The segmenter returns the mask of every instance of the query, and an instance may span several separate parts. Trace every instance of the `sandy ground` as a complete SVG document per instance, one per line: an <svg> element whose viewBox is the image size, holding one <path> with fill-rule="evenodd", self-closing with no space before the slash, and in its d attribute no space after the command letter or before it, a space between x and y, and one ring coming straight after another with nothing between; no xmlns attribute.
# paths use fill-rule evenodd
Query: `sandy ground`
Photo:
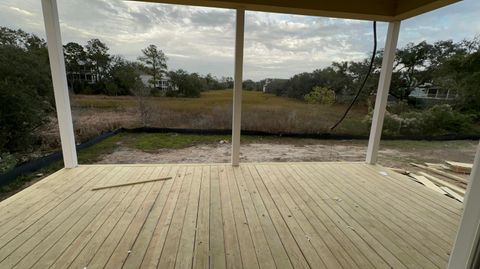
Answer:
<svg viewBox="0 0 480 269"><path fill-rule="evenodd" d="M301 161L365 161L366 147L363 143L343 141L345 142L307 144L269 143L247 143L241 145L241 162L278 162ZM113 153L105 156L99 163L107 163L111 164L118 163L226 163L230 161L230 143L215 143L198 145L181 149L166 149L151 153L125 147L121 147ZM461 147L456 147L446 144L445 148L424 149L394 148L382 148L379 152L379 163L386 166L408 168L410 162L444 162L444 160L452 160L464 162L472 162L475 154L475 145L472 141L472 147L468 144Z"/></svg>
<svg viewBox="0 0 480 269"><path fill-rule="evenodd" d="M338 146L316 145L307 145L303 146L284 144L251 143L241 146L241 161L246 162L276 162L299 161L337 161L341 160L348 161L358 161L365 158L364 148L355 146ZM211 163L224 163L230 161L230 144L211 144L188 147L183 149L167 150L160 150L155 153L149 153L129 148L123 147L117 150L113 153L104 157L100 163L200 163L204 162Z"/></svg>

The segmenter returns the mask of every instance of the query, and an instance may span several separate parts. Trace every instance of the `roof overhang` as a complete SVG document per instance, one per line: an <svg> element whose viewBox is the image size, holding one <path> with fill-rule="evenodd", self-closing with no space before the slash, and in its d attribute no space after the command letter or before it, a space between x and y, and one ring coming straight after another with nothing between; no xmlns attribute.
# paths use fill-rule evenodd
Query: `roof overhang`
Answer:
<svg viewBox="0 0 480 269"><path fill-rule="evenodd" d="M353 19L385 21L395 21L407 19L442 7L462 0L132 0L135 1L164 3L186 5L211 7L235 9L240 8L253 11L270 12L331 17Z"/></svg>

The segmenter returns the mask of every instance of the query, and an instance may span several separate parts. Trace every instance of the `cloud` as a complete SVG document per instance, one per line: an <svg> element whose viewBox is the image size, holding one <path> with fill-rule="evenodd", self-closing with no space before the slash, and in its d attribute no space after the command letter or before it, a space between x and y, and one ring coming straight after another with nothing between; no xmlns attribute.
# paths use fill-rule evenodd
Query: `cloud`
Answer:
<svg viewBox="0 0 480 269"><path fill-rule="evenodd" d="M139 56L141 49L151 44L155 44L161 48L169 58L169 67L175 69L180 68L203 74L211 73L218 76L233 76L233 65L235 26L235 10L114 0L91 0L87 1L65 0L57 0L59 9L63 42L73 41L82 44L92 38L98 38L107 43L113 54L120 54L131 60L135 60ZM278 77L287 78L297 73L324 67L335 61L361 60L372 52L372 22L362 21L246 11L245 54L245 78L260 79L267 77ZM466 0L456 4L403 22L400 36L399 45L425 40L432 42L441 39L452 39L456 41L466 38L471 38L480 32L480 0ZM3 0L0 4L0 25L35 33L45 37L40 1L36 0ZM387 23L378 23L379 48L383 48Z"/></svg>
<svg viewBox="0 0 480 269"><path fill-rule="evenodd" d="M30 16L31 16L34 14L26 10L21 9L16 7L10 6L9 8L12 10L17 12L23 15Z"/></svg>

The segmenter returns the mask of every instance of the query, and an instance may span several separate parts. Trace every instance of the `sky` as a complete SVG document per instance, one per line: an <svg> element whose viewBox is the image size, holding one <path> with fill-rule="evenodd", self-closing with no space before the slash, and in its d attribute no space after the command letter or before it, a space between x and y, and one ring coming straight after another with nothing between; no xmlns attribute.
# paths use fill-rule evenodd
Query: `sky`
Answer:
<svg viewBox="0 0 480 269"><path fill-rule="evenodd" d="M136 60L141 53L141 49L151 44L157 45L167 56L169 69L181 69L202 74L210 73L218 77L233 76L235 14L234 10L114 0L57 0L63 44L74 42L84 45L89 39L98 38L107 44L111 54L121 55L130 60ZM298 73L307 72L330 65L332 61L358 61L370 56L372 47L372 23L367 21L246 11L244 66L244 79L259 80L265 78L288 78ZM461 2L402 22L399 40L399 47L411 42L416 43L425 40L429 42L451 39L455 41L471 39L480 34L480 0L465 0ZM0 0L0 25L29 32L45 38L44 28L40 0ZM387 23L378 23L378 40L379 48L383 48L385 39Z"/></svg>

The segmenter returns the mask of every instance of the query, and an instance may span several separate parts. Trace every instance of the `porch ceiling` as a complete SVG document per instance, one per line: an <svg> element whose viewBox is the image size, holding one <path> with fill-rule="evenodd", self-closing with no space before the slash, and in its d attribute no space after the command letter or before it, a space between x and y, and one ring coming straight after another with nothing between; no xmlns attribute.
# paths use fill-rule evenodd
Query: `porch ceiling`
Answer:
<svg viewBox="0 0 480 269"><path fill-rule="evenodd" d="M462 0L364 0L360 1L356 0L324 0L320 1L302 0L290 1L292 0L140 0L146 2L168 3L175 4L200 6L224 8L242 8L253 11L274 12L307 15L369 20L386 21L391 21L402 20L422 14Z"/></svg>

